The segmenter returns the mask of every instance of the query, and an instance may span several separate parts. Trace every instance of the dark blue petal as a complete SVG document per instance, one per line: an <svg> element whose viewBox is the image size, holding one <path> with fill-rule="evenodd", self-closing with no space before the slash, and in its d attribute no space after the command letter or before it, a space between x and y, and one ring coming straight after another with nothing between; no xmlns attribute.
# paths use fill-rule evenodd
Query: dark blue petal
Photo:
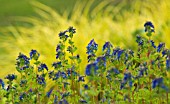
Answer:
<svg viewBox="0 0 170 104"><path fill-rule="evenodd" d="M152 22L148 21L144 24L144 27L150 26L150 27L154 28L154 24L153 26Z"/></svg>
<svg viewBox="0 0 170 104"><path fill-rule="evenodd" d="M84 87L86 90L89 88L87 84L85 84Z"/></svg>
<svg viewBox="0 0 170 104"><path fill-rule="evenodd" d="M2 79L0 79L0 83L3 89L4 89L5 85L5 84Z"/></svg>
<svg viewBox="0 0 170 104"><path fill-rule="evenodd" d="M78 82L82 81L82 82L86 81L84 79L85 76L79 76L78 81Z"/></svg>
<svg viewBox="0 0 170 104"><path fill-rule="evenodd" d="M51 97L50 96L54 88L53 86L46 94L47 97Z"/></svg>
<svg viewBox="0 0 170 104"><path fill-rule="evenodd" d="M98 69L98 67L96 63L90 63L92 64L88 64L86 67L85 74L89 76L95 74L96 74L96 72Z"/></svg>
<svg viewBox="0 0 170 104"><path fill-rule="evenodd" d="M155 45L153 40L150 40L151 43L154 48L156 48L156 45Z"/></svg>
<svg viewBox="0 0 170 104"><path fill-rule="evenodd" d="M94 54L96 52L98 48L98 44L95 44L97 43L93 40L95 39L92 39L86 48L87 48L87 52L85 52L89 55Z"/></svg>
<svg viewBox="0 0 170 104"><path fill-rule="evenodd" d="M160 43L157 48L157 52L160 52L161 50L165 45L165 43Z"/></svg>

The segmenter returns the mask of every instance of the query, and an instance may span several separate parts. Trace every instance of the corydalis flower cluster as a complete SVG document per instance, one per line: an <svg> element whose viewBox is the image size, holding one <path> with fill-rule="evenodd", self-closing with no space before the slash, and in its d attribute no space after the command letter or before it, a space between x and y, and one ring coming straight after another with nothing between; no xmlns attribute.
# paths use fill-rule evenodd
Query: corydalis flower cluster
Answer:
<svg viewBox="0 0 170 104"><path fill-rule="evenodd" d="M88 62L85 69L84 73L82 73L82 67L79 67L81 62L80 55L76 53L77 48L74 44L72 39L76 31L73 27L71 27L64 31L59 33L60 41L56 48L56 61L52 63L51 68L44 63L39 60L40 55L38 51L33 49L30 53L28 58L26 55L20 53L17 59L16 68L20 75L19 78L14 74L9 74L4 78L7 80L7 84L1 78L0 81L0 99L6 99L5 102L8 103L25 103L25 102L38 104L44 102L42 103L57 104L70 104L74 103L78 104L103 103L118 103L115 101L121 101L124 103L140 103L140 101L148 103L152 102L152 99L148 99L146 96L152 97L154 99L160 99L159 95L163 96L162 101L168 101L166 96L168 95L170 91L169 87L168 76L170 69L170 50L166 48L165 43L160 43L157 45L154 41L150 39L152 32L153 34L154 27L151 22L146 22L144 26L145 28L146 35L149 36L149 40L137 34L136 40L138 47L137 53L130 49L124 49L120 47L113 47L110 41L105 42L102 48L100 56L97 53L98 45L93 38L86 47L87 51L87 56ZM144 97L142 92L150 92L146 93Z"/></svg>

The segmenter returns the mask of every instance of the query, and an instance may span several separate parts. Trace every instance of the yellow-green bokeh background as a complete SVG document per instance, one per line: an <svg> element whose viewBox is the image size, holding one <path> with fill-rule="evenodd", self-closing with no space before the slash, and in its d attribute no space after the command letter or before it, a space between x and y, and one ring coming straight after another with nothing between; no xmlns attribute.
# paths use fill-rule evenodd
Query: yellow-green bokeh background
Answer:
<svg viewBox="0 0 170 104"><path fill-rule="evenodd" d="M14 0L10 0L6 3L5 0L0 0L0 17L1 21L0 26L0 78L2 78L8 73L15 73L15 61L20 51L28 56L31 49L36 49L41 54L40 59L43 62L47 63L47 64L51 70L51 63L55 61L55 49L58 42L58 33L63 30L67 29L69 26L73 26L78 30L74 38L75 44L77 45L78 49L77 53L79 53L82 60L80 69L82 73L84 72L85 64L87 64L86 56L86 47L89 41L94 38L99 45L99 49L98 54L100 54L102 45L107 41L111 41L114 47L119 46L123 48L130 48L136 50L137 46L135 42L135 36L138 34L145 36L143 24L147 21L152 21L155 27L155 34L151 37L156 41L156 45L161 41L166 43L166 47L169 48L170 46L170 0L61 0L63 1L57 0L38 0L40 1L32 0L25 0L21 1Z"/></svg>

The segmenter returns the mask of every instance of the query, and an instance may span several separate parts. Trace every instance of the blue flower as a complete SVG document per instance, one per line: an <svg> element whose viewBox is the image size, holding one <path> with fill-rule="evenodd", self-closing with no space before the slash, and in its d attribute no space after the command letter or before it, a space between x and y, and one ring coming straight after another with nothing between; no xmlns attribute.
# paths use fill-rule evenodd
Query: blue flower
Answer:
<svg viewBox="0 0 170 104"><path fill-rule="evenodd" d="M78 82L82 81L82 82L86 81L84 79L85 76L79 76L78 81Z"/></svg>
<svg viewBox="0 0 170 104"><path fill-rule="evenodd" d="M96 63L98 67L102 67L102 66L106 67L106 57L104 56L100 56L99 58L98 56L95 62Z"/></svg>
<svg viewBox="0 0 170 104"><path fill-rule="evenodd" d="M168 51L169 50L165 49L162 51L162 56L163 58L166 54L167 56Z"/></svg>
<svg viewBox="0 0 170 104"><path fill-rule="evenodd" d="M165 47L165 43L160 43L157 48L157 52L160 52L163 47Z"/></svg>
<svg viewBox="0 0 170 104"><path fill-rule="evenodd" d="M113 52L112 55L115 56L120 49L121 48L115 48L114 50L113 48Z"/></svg>
<svg viewBox="0 0 170 104"><path fill-rule="evenodd" d="M12 81L18 77L14 74L8 74L5 78L11 81Z"/></svg>
<svg viewBox="0 0 170 104"><path fill-rule="evenodd" d="M17 60L16 65L16 67L19 72L23 70L24 70L29 67L30 61L29 63L29 58L25 55L21 53L19 53L19 55L17 59L15 60Z"/></svg>
<svg viewBox="0 0 170 104"><path fill-rule="evenodd" d="M89 89L88 85L86 83L84 86L84 89L87 89L85 90Z"/></svg>
<svg viewBox="0 0 170 104"><path fill-rule="evenodd" d="M52 68L53 67L56 69L61 68L59 67L63 67L62 66L61 62L55 62L52 64Z"/></svg>
<svg viewBox="0 0 170 104"><path fill-rule="evenodd" d="M38 68L39 73L40 72L44 70L45 68L48 72L48 67L45 65L47 64L41 63L39 67Z"/></svg>
<svg viewBox="0 0 170 104"><path fill-rule="evenodd" d="M37 83L41 85L46 85L45 78L43 76L37 75Z"/></svg>
<svg viewBox="0 0 170 104"><path fill-rule="evenodd" d="M68 30L69 33L76 33L76 29L72 27L69 27Z"/></svg>
<svg viewBox="0 0 170 104"><path fill-rule="evenodd" d="M155 78L152 82L152 87L153 89L157 87L161 87L163 89L167 91L169 91L168 87L165 86L163 82L163 78L161 77L159 78Z"/></svg>
<svg viewBox="0 0 170 104"><path fill-rule="evenodd" d="M30 87L29 92L33 92L32 87L31 89Z"/></svg>
<svg viewBox="0 0 170 104"><path fill-rule="evenodd" d="M150 40L151 45L155 48L156 48L156 47L153 40Z"/></svg>
<svg viewBox="0 0 170 104"><path fill-rule="evenodd" d="M138 44L140 46L142 46L144 42L143 40L140 40Z"/></svg>
<svg viewBox="0 0 170 104"><path fill-rule="evenodd" d="M96 63L91 63L92 64L88 64L86 67L85 74L89 76L92 75L96 74L96 72L98 69L98 67Z"/></svg>
<svg viewBox="0 0 170 104"><path fill-rule="evenodd" d="M65 34L67 33L65 32L69 32L67 30L66 31L60 32L59 35L60 39L64 40L65 42L69 36Z"/></svg>
<svg viewBox="0 0 170 104"><path fill-rule="evenodd" d="M67 70L67 75L70 76L71 76L72 70L70 69Z"/></svg>
<svg viewBox="0 0 170 104"><path fill-rule="evenodd" d="M25 63L23 64L29 64L29 58L25 55L21 53L19 53L19 55L17 59L15 60L22 61Z"/></svg>
<svg viewBox="0 0 170 104"><path fill-rule="evenodd" d="M126 81L131 79L131 73L124 73L124 79L122 80Z"/></svg>
<svg viewBox="0 0 170 104"><path fill-rule="evenodd" d="M46 94L47 97L49 98L54 88L53 86L51 89L50 87L50 89Z"/></svg>
<svg viewBox="0 0 170 104"><path fill-rule="evenodd" d="M149 31L151 29L151 32L154 32L154 25L152 24L152 22L148 21L144 24L144 27L145 27L145 32ZM151 28L152 28L152 29Z"/></svg>
<svg viewBox="0 0 170 104"><path fill-rule="evenodd" d="M61 99L63 100L60 100L58 104L69 104L66 99Z"/></svg>
<svg viewBox="0 0 170 104"><path fill-rule="evenodd" d="M157 78L152 81L152 88L157 88L155 87L159 86L163 84L163 78L161 77L162 78Z"/></svg>
<svg viewBox="0 0 170 104"><path fill-rule="evenodd" d="M98 48L98 44L95 44L97 43L93 40L95 39L92 39L86 48L87 48L87 52L85 52L89 55L94 54L96 52Z"/></svg>
<svg viewBox="0 0 170 104"><path fill-rule="evenodd" d="M0 84L4 90L5 84L1 78L0 80Z"/></svg>
<svg viewBox="0 0 170 104"><path fill-rule="evenodd" d="M56 73L55 72L53 80L57 80L60 76L61 71L60 73L60 71Z"/></svg>
<svg viewBox="0 0 170 104"><path fill-rule="evenodd" d="M136 42L137 42L139 46L142 46L144 42L144 41L140 35L137 35L136 38Z"/></svg>
<svg viewBox="0 0 170 104"><path fill-rule="evenodd" d="M129 85L131 88L133 83L131 79L129 82Z"/></svg>
<svg viewBox="0 0 170 104"><path fill-rule="evenodd" d="M163 84L161 86L162 90L163 89L168 92L169 92L169 88Z"/></svg>
<svg viewBox="0 0 170 104"><path fill-rule="evenodd" d="M37 51L32 49L30 53L30 59L33 59L38 60L38 59L40 55Z"/></svg>
<svg viewBox="0 0 170 104"><path fill-rule="evenodd" d="M127 82L129 82L129 87L132 87L132 77L131 73L124 73L124 77L121 83L120 88L121 89L123 89Z"/></svg>
<svg viewBox="0 0 170 104"><path fill-rule="evenodd" d="M67 76L65 72L61 72L60 74L64 80L65 78L66 80Z"/></svg>
<svg viewBox="0 0 170 104"><path fill-rule="evenodd" d="M21 94L20 93L19 100L21 101L27 96L25 92Z"/></svg>
<svg viewBox="0 0 170 104"><path fill-rule="evenodd" d="M121 55L123 54L124 50L122 50L120 49L117 53L117 59L119 60Z"/></svg>
<svg viewBox="0 0 170 104"><path fill-rule="evenodd" d="M113 47L111 43L109 42L105 42L104 46L103 44L103 49L101 50L105 51L106 49L106 55L109 55L112 47Z"/></svg>
<svg viewBox="0 0 170 104"><path fill-rule="evenodd" d="M154 24L153 26L152 22L148 21L144 24L144 27L149 26L153 28L154 28Z"/></svg>
<svg viewBox="0 0 170 104"><path fill-rule="evenodd" d="M138 77L140 77L144 76L145 73L147 76L148 73L147 72L148 68L147 68L142 65L141 64Z"/></svg>

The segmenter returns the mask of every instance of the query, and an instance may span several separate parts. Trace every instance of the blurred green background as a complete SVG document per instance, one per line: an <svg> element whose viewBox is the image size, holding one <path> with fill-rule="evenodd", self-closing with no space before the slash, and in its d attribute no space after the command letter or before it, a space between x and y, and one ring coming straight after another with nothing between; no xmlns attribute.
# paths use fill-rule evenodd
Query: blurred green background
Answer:
<svg viewBox="0 0 170 104"><path fill-rule="evenodd" d="M47 64L51 70L51 63L55 61L55 49L58 42L58 33L66 29L70 26L76 27L77 31L74 39L78 49L77 53L79 53L82 60L80 71L84 72L85 64L87 64L86 54L86 47L89 41L94 38L99 45L99 50L97 54L101 54L102 45L107 41L111 41L114 47L120 46L122 48L129 48L135 50L137 49L137 45L135 42L135 36L138 34L145 36L143 24L147 21L152 21L155 27L155 33L151 38L156 41L156 45L161 41L166 43L166 47L169 48L170 47L170 43L169 39L170 35L170 0L19 0L0 0L0 78L2 78L8 73L15 73L15 61L20 51L28 56L31 49L36 49L41 54L40 59L43 62L47 63Z"/></svg>

